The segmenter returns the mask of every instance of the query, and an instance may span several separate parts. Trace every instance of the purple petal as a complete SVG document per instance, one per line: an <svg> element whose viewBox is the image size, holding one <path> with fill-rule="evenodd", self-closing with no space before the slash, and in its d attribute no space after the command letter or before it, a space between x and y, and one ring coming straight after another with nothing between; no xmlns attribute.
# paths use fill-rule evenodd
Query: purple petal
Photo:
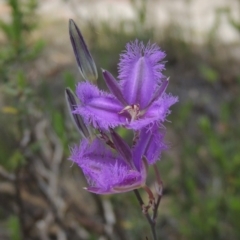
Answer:
<svg viewBox="0 0 240 240"><path fill-rule="evenodd" d="M178 97L173 96L170 94L168 94L164 93L163 96L153 103L146 112L144 116L146 118L155 118L155 117L161 121L161 122L165 121L166 117L172 112L169 109L171 106L177 102L178 102Z"/></svg>
<svg viewBox="0 0 240 240"><path fill-rule="evenodd" d="M78 107L75 112L81 115L84 119L86 123L91 124L96 128L108 129L109 127L113 127L125 124L126 120L128 116L127 114L118 114L122 109L122 104L112 95L105 92L99 90L96 86L91 84L88 82L82 82L78 84L76 92L79 99L81 103Z"/></svg>
<svg viewBox="0 0 240 240"><path fill-rule="evenodd" d="M116 158L116 153L115 153L108 148L104 143L104 142L98 139L96 139L91 143L85 139L81 142L80 146L74 146L71 150L71 155L70 160L71 160L76 163L81 167L85 165L90 165L92 164L91 160L92 161L96 164L101 164L105 165L110 164L114 161L116 162L116 161L120 164L126 165L124 161L121 157Z"/></svg>
<svg viewBox="0 0 240 240"><path fill-rule="evenodd" d="M100 194L104 195L111 194L122 193L131 191L137 189L141 187L145 184L145 179L144 179L139 176L139 173L137 173L137 176L131 176L133 177L128 176L127 178L123 179L122 184L120 183L107 189L106 189L99 187L90 187L84 188L88 191L96 194Z"/></svg>
<svg viewBox="0 0 240 240"><path fill-rule="evenodd" d="M146 107L147 108L155 101L159 99L165 91L169 83L169 81L167 78L165 81L164 79L161 85L156 91L153 96L151 100Z"/></svg>
<svg viewBox="0 0 240 240"><path fill-rule="evenodd" d="M161 82L162 74L161 72L164 68L164 64L159 62L165 57L165 53L160 50L155 44L152 45L148 44L145 48L142 42L140 43L136 40L137 41L127 44L126 49L124 53L120 55L119 72L119 76L120 82L124 96L127 101L129 105L135 104L139 104L141 109L145 108L149 102L152 97L152 94L157 86L157 84Z"/></svg>
<svg viewBox="0 0 240 240"><path fill-rule="evenodd" d="M142 160L143 156L145 156L147 160L148 164L152 164L156 162L159 159L161 152L167 148L166 144L164 144L164 138L165 132L160 132L158 127L156 123L152 126L148 126L141 130L138 142L137 143L134 148L133 152L133 156L135 164L138 170L140 168L140 164Z"/></svg>
<svg viewBox="0 0 240 240"><path fill-rule="evenodd" d="M172 112L168 109L179 100L178 99L177 97L174 97L169 94L164 93L162 97L153 103L146 111L143 116L142 116L138 119L134 121L125 126L128 128L136 130L142 129L144 127L150 124L154 124L156 122L163 122L167 119L165 118Z"/></svg>
<svg viewBox="0 0 240 240"><path fill-rule="evenodd" d="M117 151L119 152L129 165L130 166L133 168L134 168L134 165L132 159L132 155L131 150L127 143L113 130L111 128L110 134L111 132L111 136Z"/></svg>
<svg viewBox="0 0 240 240"><path fill-rule="evenodd" d="M100 194L106 194L122 192L129 191L136 188L141 186L146 181L142 177L141 173L137 171L130 168L124 161L120 155L116 153L114 154L110 149L105 146L103 142L96 138L91 144L84 140L82 142L79 147L73 147L72 152L70 159L78 164L81 168L88 182L89 186L88 191L94 192Z"/></svg>
<svg viewBox="0 0 240 240"><path fill-rule="evenodd" d="M112 93L123 105L124 106L128 105L127 104L126 100L124 98L120 89L116 80L112 75L112 74L105 70L102 70L103 76L107 85L107 86Z"/></svg>

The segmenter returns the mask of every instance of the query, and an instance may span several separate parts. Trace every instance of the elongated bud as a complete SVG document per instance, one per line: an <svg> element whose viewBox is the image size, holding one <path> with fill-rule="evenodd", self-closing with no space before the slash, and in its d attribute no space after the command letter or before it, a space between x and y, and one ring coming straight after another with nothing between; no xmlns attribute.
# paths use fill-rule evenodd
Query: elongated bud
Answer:
<svg viewBox="0 0 240 240"><path fill-rule="evenodd" d="M71 113L77 108L77 103L74 95L70 89L68 87L65 91L65 95L67 103L70 113L72 119L75 125L81 134L84 138L88 138L90 135L89 129L87 127L84 122L82 118L79 114L75 114Z"/></svg>
<svg viewBox="0 0 240 240"><path fill-rule="evenodd" d="M111 73L103 69L102 68L102 73L105 81L108 88L112 93L113 95L117 97L117 98L122 104L126 106L127 104L127 103L122 94L121 89L120 89L118 84L116 80Z"/></svg>
<svg viewBox="0 0 240 240"><path fill-rule="evenodd" d="M135 167L132 159L132 155L131 150L127 143L112 129L110 131L113 142L116 149L123 157L130 166L134 169Z"/></svg>
<svg viewBox="0 0 240 240"><path fill-rule="evenodd" d="M78 64L79 70L85 80L96 81L98 77L97 69L94 61L89 51L82 35L79 29L75 23L71 18L69 21L69 30L70 38L75 56Z"/></svg>

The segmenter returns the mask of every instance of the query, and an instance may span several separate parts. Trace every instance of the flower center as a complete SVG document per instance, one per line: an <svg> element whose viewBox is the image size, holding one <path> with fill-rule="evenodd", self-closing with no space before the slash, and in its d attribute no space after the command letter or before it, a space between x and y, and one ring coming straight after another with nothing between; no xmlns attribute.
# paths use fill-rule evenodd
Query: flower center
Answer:
<svg viewBox="0 0 240 240"><path fill-rule="evenodd" d="M131 122L139 118L140 114L140 108L139 104L131 104L133 105L129 105L123 108L119 113L120 114L126 112L128 112L131 118L130 121Z"/></svg>

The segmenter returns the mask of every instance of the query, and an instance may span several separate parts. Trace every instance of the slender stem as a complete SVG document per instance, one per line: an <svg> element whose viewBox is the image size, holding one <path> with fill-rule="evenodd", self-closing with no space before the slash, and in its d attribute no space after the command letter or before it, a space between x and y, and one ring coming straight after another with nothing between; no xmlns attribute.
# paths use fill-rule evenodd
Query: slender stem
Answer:
<svg viewBox="0 0 240 240"><path fill-rule="evenodd" d="M152 233L153 237L153 240L157 240L157 237L155 227L155 221L152 220L149 214L150 213L146 213L144 214L147 219L148 222L151 228ZM136 189L135 188L134 192L136 196L141 207L145 204L144 203L140 195L138 190Z"/></svg>
<svg viewBox="0 0 240 240"><path fill-rule="evenodd" d="M162 195L158 195L157 201L154 206L153 215L152 219L155 223L156 221L158 208L161 200Z"/></svg>
<svg viewBox="0 0 240 240"><path fill-rule="evenodd" d="M143 188L147 193L149 197L150 200L154 200L154 196L151 190L148 186L144 185L146 186L143 186Z"/></svg>
<svg viewBox="0 0 240 240"><path fill-rule="evenodd" d="M161 186L163 186L163 183L158 169L155 163L153 166L154 170L157 180L158 184Z"/></svg>
<svg viewBox="0 0 240 240"><path fill-rule="evenodd" d="M156 222L158 208L162 197L163 185L163 183L161 179L160 174L156 165L156 164L153 165L155 173L157 180L158 185L157 194L158 195L157 200L154 205L152 220L155 222Z"/></svg>

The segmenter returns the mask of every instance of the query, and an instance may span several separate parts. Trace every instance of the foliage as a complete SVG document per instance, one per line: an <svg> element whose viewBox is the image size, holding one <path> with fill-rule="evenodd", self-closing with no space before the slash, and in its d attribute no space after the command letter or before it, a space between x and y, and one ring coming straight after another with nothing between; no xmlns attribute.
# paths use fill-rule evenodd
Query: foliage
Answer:
<svg viewBox="0 0 240 240"><path fill-rule="evenodd" d="M21 238L21 232L20 228L19 219L15 216L11 216L8 218L7 225L7 226L10 232L10 236L11 240L20 240Z"/></svg>

